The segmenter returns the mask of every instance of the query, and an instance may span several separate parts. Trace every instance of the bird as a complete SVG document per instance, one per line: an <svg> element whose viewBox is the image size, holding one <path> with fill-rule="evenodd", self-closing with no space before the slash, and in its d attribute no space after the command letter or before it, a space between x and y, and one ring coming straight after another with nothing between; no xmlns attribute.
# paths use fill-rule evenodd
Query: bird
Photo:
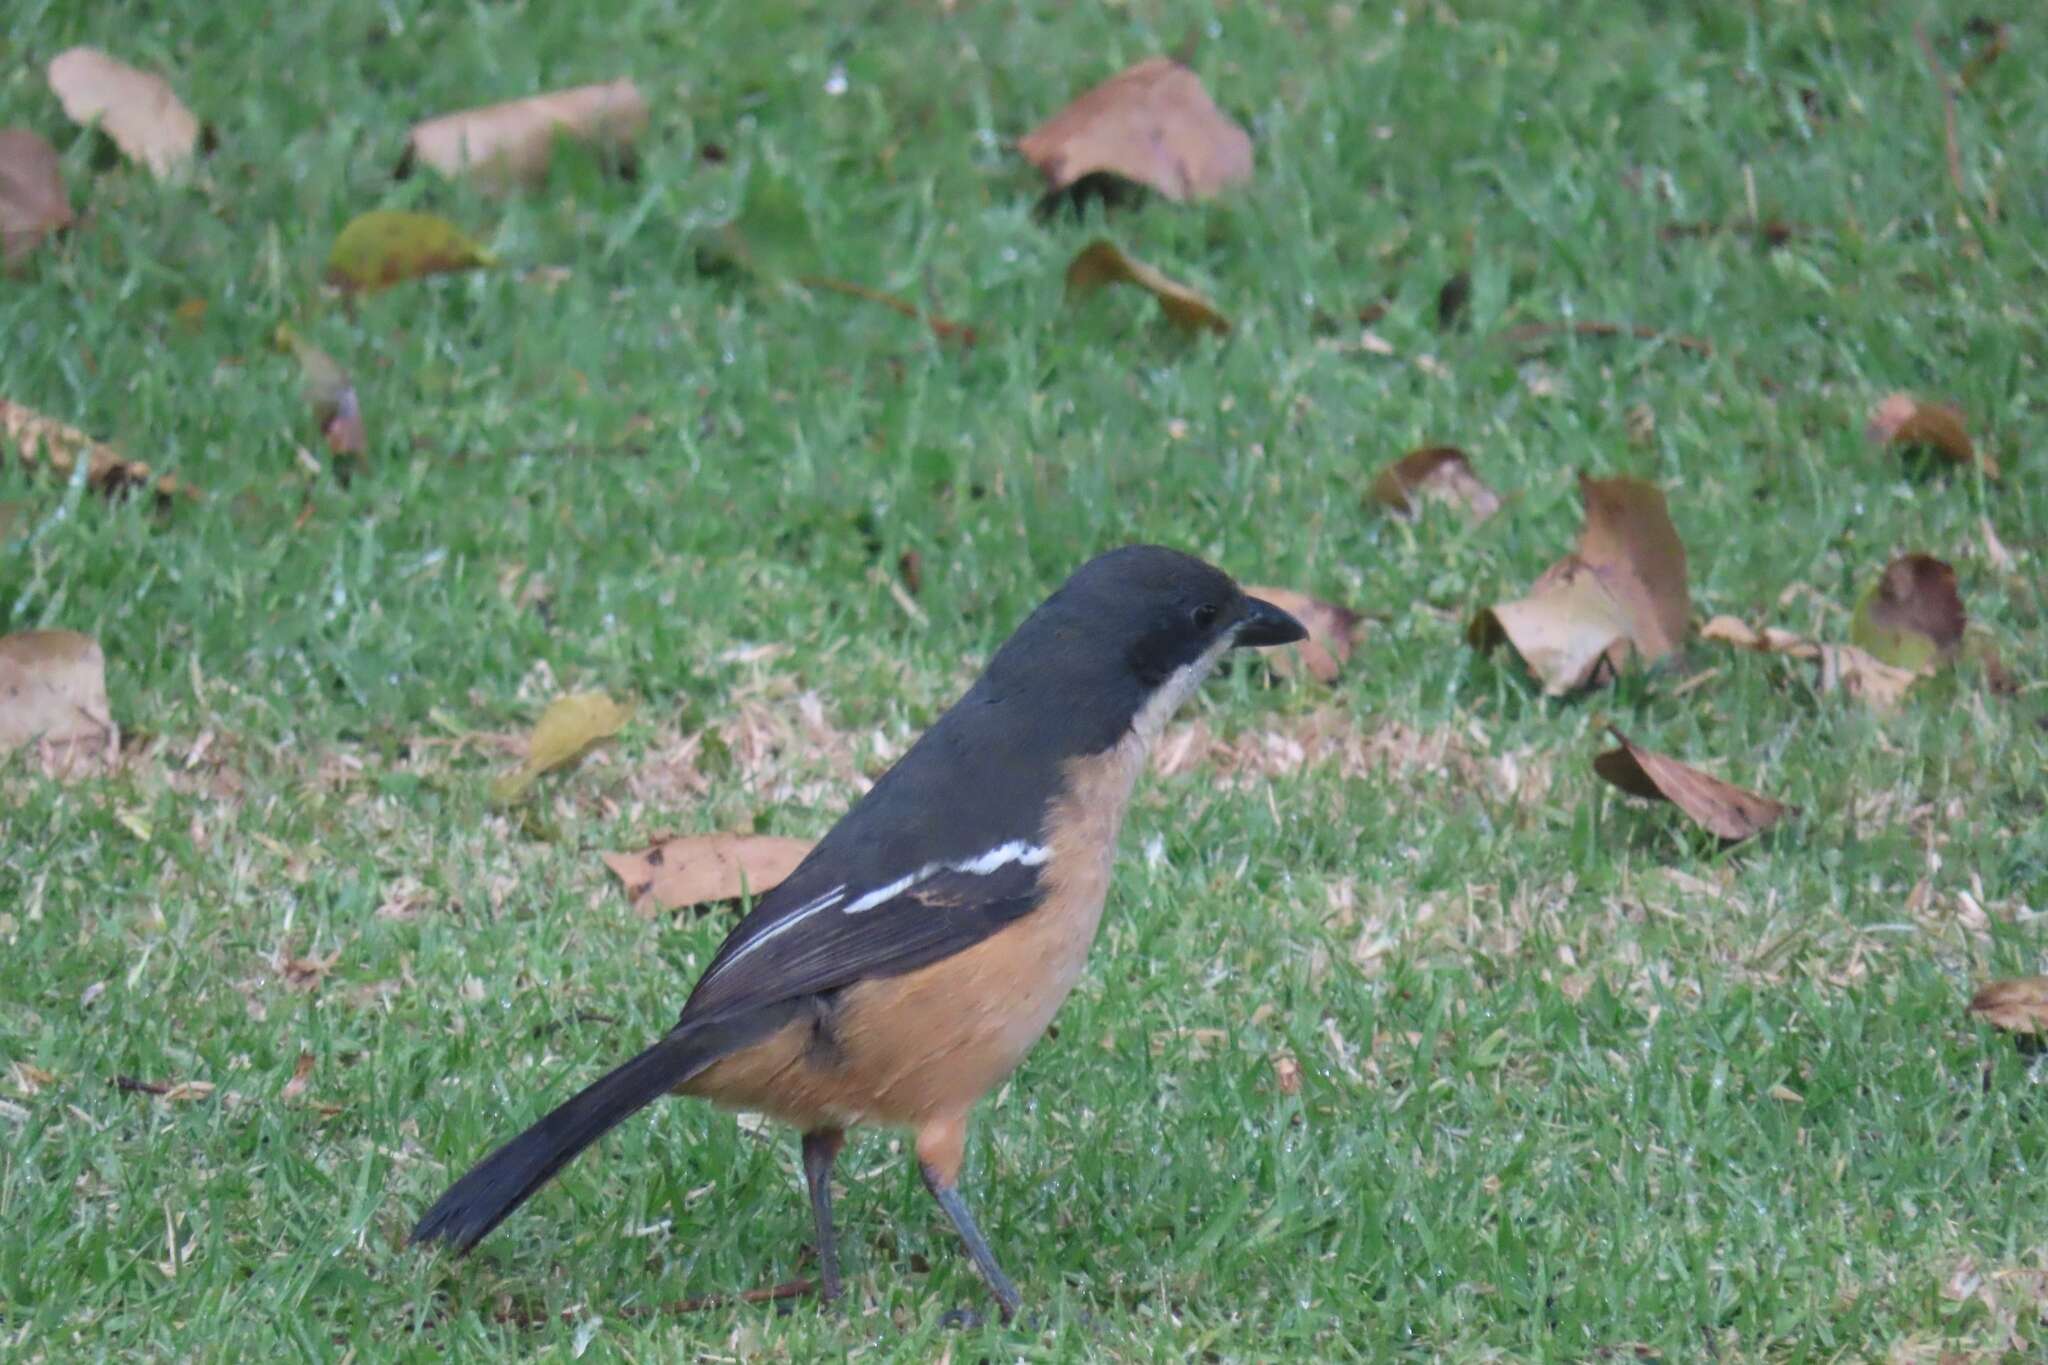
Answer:
<svg viewBox="0 0 2048 1365"><path fill-rule="evenodd" d="M1147 752L1169 719L1230 649L1284 645L1307 637L1301 622L1199 558L1161 546L1127 545L1095 556L1075 571L1017 627L962 696L853 805L785 879L758 897L712 957L667 1034L535 1122L469 1170L420 1218L409 1239L468 1251L590 1144L654 1100L671 1092L773 1117L797 1129L814 1226L820 1298L842 1294L830 1177L849 1128L865 1124L909 1131L924 1184L948 1218L1007 1321L1021 1309L1021 1294L1000 1266L959 1188L970 1112L1016 1068L1077 982L1101 917L1124 813Z"/></svg>

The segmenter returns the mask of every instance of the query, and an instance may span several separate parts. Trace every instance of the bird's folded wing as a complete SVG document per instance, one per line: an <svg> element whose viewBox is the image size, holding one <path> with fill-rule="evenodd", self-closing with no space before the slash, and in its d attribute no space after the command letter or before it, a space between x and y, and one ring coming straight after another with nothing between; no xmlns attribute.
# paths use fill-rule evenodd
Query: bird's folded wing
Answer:
<svg viewBox="0 0 2048 1365"><path fill-rule="evenodd" d="M678 1026L708 1022L794 998L838 989L863 979L902 974L967 949L1028 912L1038 903L1047 851L1043 846L1017 839L972 857L924 865L872 886L843 883L819 888L814 869L804 869L768 895L727 939L685 1006Z"/></svg>

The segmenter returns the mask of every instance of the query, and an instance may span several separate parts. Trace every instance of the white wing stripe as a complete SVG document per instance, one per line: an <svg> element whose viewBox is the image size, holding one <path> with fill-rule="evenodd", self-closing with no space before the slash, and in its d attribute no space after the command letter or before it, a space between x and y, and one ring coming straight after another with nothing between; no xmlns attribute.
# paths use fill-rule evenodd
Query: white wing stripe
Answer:
<svg viewBox="0 0 2048 1365"><path fill-rule="evenodd" d="M1051 852L1046 846L1015 839L971 859L953 863L932 863L863 895L842 907L840 913L848 915L863 913L902 895L905 891L946 870L976 876L989 876L1013 862L1031 868L1048 862ZM845 899L846 888L843 884L805 904L742 946L720 966L721 973L762 945L824 911L832 909Z"/></svg>
<svg viewBox="0 0 2048 1365"><path fill-rule="evenodd" d="M897 897L910 888L944 871L952 871L970 875L988 876L1013 862L1029 867L1043 864L1050 857L1049 848L1015 840L994 848L975 858L955 863L933 863L861 897L845 907L842 913L851 915L864 912Z"/></svg>
<svg viewBox="0 0 2048 1365"><path fill-rule="evenodd" d="M908 875L864 895L846 906L842 912L849 915L861 913L895 897L914 885L930 876L933 869L927 868Z"/></svg>
<svg viewBox="0 0 2048 1365"><path fill-rule="evenodd" d="M725 967L729 968L731 964L768 941L823 910L828 909L844 897L846 887L841 885L799 908L781 921L767 929L746 944L726 962Z"/></svg>

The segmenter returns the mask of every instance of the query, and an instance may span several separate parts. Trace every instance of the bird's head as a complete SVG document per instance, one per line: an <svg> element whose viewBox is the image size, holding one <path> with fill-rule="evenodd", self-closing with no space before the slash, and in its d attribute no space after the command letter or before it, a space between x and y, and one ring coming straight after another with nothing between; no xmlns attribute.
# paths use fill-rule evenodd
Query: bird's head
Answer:
<svg viewBox="0 0 2048 1365"><path fill-rule="evenodd" d="M1149 741L1227 651L1239 647L1283 645L1306 638L1307 631L1290 613L1244 592L1229 575L1195 557L1163 547L1136 544L1107 552L1082 565L1015 633L991 663L987 680L1002 694L1026 689L1074 709L1076 721L1097 728L1110 743L1133 730Z"/></svg>

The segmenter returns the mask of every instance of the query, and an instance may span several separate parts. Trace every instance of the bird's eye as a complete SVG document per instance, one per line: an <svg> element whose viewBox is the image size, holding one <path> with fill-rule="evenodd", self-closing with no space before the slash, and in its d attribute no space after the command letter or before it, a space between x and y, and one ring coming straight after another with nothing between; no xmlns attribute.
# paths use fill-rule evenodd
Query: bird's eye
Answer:
<svg viewBox="0 0 2048 1365"><path fill-rule="evenodd" d="M1207 631L1215 624L1219 614L1219 609L1213 604L1205 603L1196 607L1192 614L1193 623L1198 630Z"/></svg>

